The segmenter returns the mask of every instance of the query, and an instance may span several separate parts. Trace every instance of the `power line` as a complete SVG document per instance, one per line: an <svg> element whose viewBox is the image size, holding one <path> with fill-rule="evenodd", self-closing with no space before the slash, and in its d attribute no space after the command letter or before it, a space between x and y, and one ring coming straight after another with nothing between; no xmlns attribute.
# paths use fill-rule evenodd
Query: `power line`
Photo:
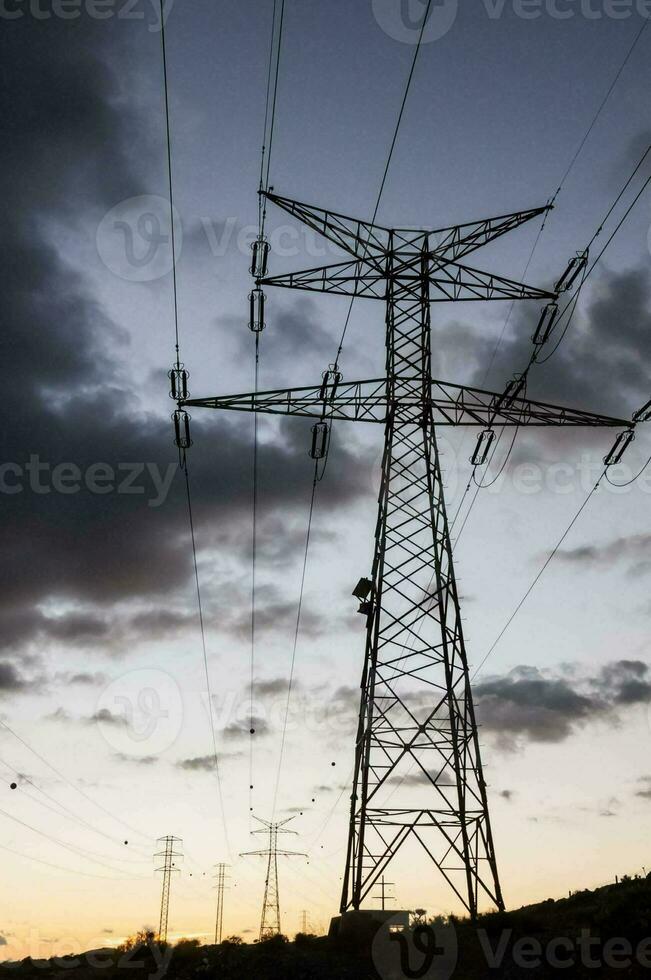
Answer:
<svg viewBox="0 0 651 980"><path fill-rule="evenodd" d="M645 19L641 28L636 36L607 92L574 155L562 179L558 190L555 196L560 192L590 136L607 103L645 30L649 21Z"/></svg>
<svg viewBox="0 0 651 980"><path fill-rule="evenodd" d="M225 841L227 849L230 855L230 849L219 763L216 738L211 684L210 680L201 591L199 576L195 533L187 458L184 455L183 464L183 471L185 479L186 496L190 529L194 573L203 659L208 705L209 720L211 731L215 774L216 774Z"/></svg>
<svg viewBox="0 0 651 980"><path fill-rule="evenodd" d="M278 765L272 812L272 821L275 816L277 800L283 762L290 703L293 685L297 648L304 594L312 524L314 511L316 489L318 481L318 459L315 463L315 470L311 493L303 562L297 611L287 695L281 740Z"/></svg>
<svg viewBox="0 0 651 980"><path fill-rule="evenodd" d="M583 285L600 261L608 248L651 182L651 173L620 220L596 259L589 268L586 267L580 283L574 295L570 298L557 319L557 328L569 310L569 315L566 323L555 346L545 358L538 358L538 351L534 350L522 377L526 378L530 369L536 364L543 364L550 360L556 352L564 339L570 327L578 306L578 302ZM586 252L600 235L604 227L651 152L651 145L649 145L607 212L588 245ZM477 488L471 502L456 540L457 543L467 523L479 495L479 490L485 488L477 484ZM455 518L455 522L470 487L469 483L459 505ZM491 461L497 448L497 445L491 456ZM498 477L503 470L503 466Z"/></svg>
<svg viewBox="0 0 651 980"><path fill-rule="evenodd" d="M590 276L592 272L601 259L614 238L625 222L633 209L651 182L651 173L623 216L618 223L616 227L601 251L586 274L586 279ZM645 158L651 149L651 145L645 153Z"/></svg>
<svg viewBox="0 0 651 980"><path fill-rule="evenodd" d="M279 768L274 797L273 814L275 812L286 734L287 723L296 655L296 651L308 557L311 527L315 502L316 485L324 475L325 469L320 478L317 476L318 466L317 461L311 496L304 558L295 635L294 639L288 695L281 744ZM419 37L407 81L381 181L372 218L371 226L375 221L379 210L400 130L404 113L422 44L423 35L428 21L432 0L428 0ZM334 364L334 370L336 373L355 300L354 295L350 302Z"/></svg>
<svg viewBox="0 0 651 980"><path fill-rule="evenodd" d="M265 266L269 247L264 236L267 210L267 201L262 192L269 189L270 172L275 126L285 9L285 0L281 0L278 37L276 42L276 31L278 0L274 0L267 80L263 138L262 142L258 209L259 223L258 240L255 246L252 273L257 276L260 255ZM249 753L249 814L253 812L254 762L254 701L256 634L257 539L259 438L259 421L256 413L254 420L253 481L252 546L251 607L251 621L249 707L250 732ZM252 317L250 327L255 328L254 389L257 396L259 386L260 354L260 334L264 327L263 306L259 323ZM274 78L272 95L272 75ZM259 296L263 303L263 294Z"/></svg>
<svg viewBox="0 0 651 980"><path fill-rule="evenodd" d="M277 10L277 0L274 0L273 7L272 25L267 77L265 108L262 143L259 185L261 191L264 187L264 177L265 165L266 143L268 130L269 108L272 73ZM259 221L259 226L262 234L263 226L262 220L263 210L263 199L261 194L258 201Z"/></svg>
<svg viewBox="0 0 651 980"><path fill-rule="evenodd" d="M598 489L607 471L606 468L560 537L539 571L528 588L473 674L471 680L475 679L513 622L560 549L563 543Z"/></svg>
<svg viewBox="0 0 651 980"><path fill-rule="evenodd" d="M82 876L96 879L125 882L131 880L138 880L137 878L115 877L103 875L95 874L65 867L18 851L0 843L0 849L29 861L35 862L42 865L77 876Z"/></svg>
<svg viewBox="0 0 651 980"><path fill-rule="evenodd" d="M259 210L259 237L263 240L267 211L267 199L263 199L262 190L269 190L271 162L275 128L279 78L285 11L285 0L281 1L277 43L276 38L277 6L278 0L274 0L271 40L268 70L263 139L261 155ZM273 65L274 59L275 50L275 71ZM274 80L272 93L272 76Z"/></svg>
<svg viewBox="0 0 651 980"><path fill-rule="evenodd" d="M277 47L274 84L270 123L269 138L266 167L266 187L268 190L274 136L277 102L279 74L281 55L285 8L285 0L281 0L278 42Z"/></svg>
<svg viewBox="0 0 651 980"><path fill-rule="evenodd" d="M175 336L176 368L170 373L179 379L172 378L172 395L176 394L181 395L187 383L187 373L182 368L180 360L177 269L173 190L172 156L169 99L169 82L167 60L165 21L163 7L163 0L160 0L161 16L161 37L166 133L166 146L172 253L174 324ZM199 578L195 532L193 516L188 464L186 450L190 444L189 438L184 442L177 440L180 458L180 463L184 476L193 561L202 649L213 751L214 765L218 788L225 840L227 848L230 852L216 741L212 700L200 583ZM178 415L185 414L186 432L189 433L189 417L180 410L180 402Z"/></svg>
<svg viewBox="0 0 651 980"><path fill-rule="evenodd" d="M144 840L149 840L142 832L133 827L122 818L117 816L79 788L41 754L36 750L4 720L0 718L0 726L7 730L37 758L53 772L56 776L73 789L87 801L99 809L113 820L125 827Z"/></svg>
<svg viewBox="0 0 651 980"><path fill-rule="evenodd" d="M116 846L121 846L115 838L100 829L95 827L48 793L39 786L29 777L25 774L20 772L0 758L0 764L15 775L19 783L26 783L31 786L39 793L57 807L60 808L59 816L64 816L96 834L101 836ZM43 802L29 794L25 793L26 797L33 800L37 804L45 806ZM47 808L54 812L58 812L49 806Z"/></svg>
<svg viewBox="0 0 651 980"><path fill-rule="evenodd" d="M62 840L37 828L4 810L0 808L0 814L10 820L20 825L55 844L86 860L99 865L113 871L117 871L122 874L122 869L116 868L95 857L90 856L89 852L84 853L83 849ZM132 876L135 877L143 877L141 876Z"/></svg>
<svg viewBox="0 0 651 980"><path fill-rule="evenodd" d="M370 225L374 224L378 214L394 152L397 142L418 59L422 46L424 32L428 22L432 4L432 0L428 0L427 7L424 14L421 28L401 104L389 151L384 169L372 219ZM335 371L338 365L356 297L352 296L347 313L335 361ZM366 249L370 238L370 232L367 240Z"/></svg>
<svg viewBox="0 0 651 980"><path fill-rule="evenodd" d="M179 355L179 331L177 277L176 266L176 248L173 191L172 160L170 118L169 101L169 90L167 62L165 18L163 4L163 0L160 0L162 58L163 68L166 135L166 146L171 238L173 285L173 295L174 309L176 362L178 367L180 366Z"/></svg>
<svg viewBox="0 0 651 980"><path fill-rule="evenodd" d="M249 812L252 812L252 795L254 783L253 776L253 744L254 710L255 658L256 630L256 610L257 536L258 490L259 420L257 412L254 416L253 484L252 544L251 614L250 685L250 740L249 763ZM259 333L255 334L255 377L254 390L257 395L259 384Z"/></svg>
<svg viewBox="0 0 651 980"><path fill-rule="evenodd" d="M316 488L318 482L323 478L325 466L320 478L318 474L318 460L315 465L315 474L312 486L309 510L309 515L298 605L297 618L293 644L290 673L281 742L279 762L273 802L273 817L275 813L284 753L289 712L296 658L300 622L307 568L312 521L314 512ZM428 21L432 0L428 0L418 41L412 62L382 177L371 224L375 221L382 199L390 167L397 142L418 58L422 45L423 34ZM338 371L338 366L355 299L353 295L349 306L334 364L334 373ZM274 95L274 106L272 114L272 133L278 78L278 62L276 68L276 81ZM284 2L281 12L281 38L284 7ZM268 179L269 159L267 165L267 188L269 183ZM266 213L266 200L263 215L263 221ZM280 50L278 50L278 60L280 57Z"/></svg>

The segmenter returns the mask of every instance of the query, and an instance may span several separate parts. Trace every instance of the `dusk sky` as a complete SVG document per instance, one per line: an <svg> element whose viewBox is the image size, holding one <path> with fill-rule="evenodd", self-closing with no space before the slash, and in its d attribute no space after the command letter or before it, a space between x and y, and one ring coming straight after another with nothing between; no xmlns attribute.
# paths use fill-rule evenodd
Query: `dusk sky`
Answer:
<svg viewBox="0 0 651 980"><path fill-rule="evenodd" d="M3 180L0 279L6 394L0 471L4 584L0 598L0 812L4 886L0 899L0 957L12 959L116 943L145 924L157 925L161 880L154 874L157 837L182 837L185 857L171 895L170 936L212 937L214 925L213 865L230 863L224 930L250 939L258 932L265 863L238 854L265 846L251 817L295 817L287 847L309 855L281 861L283 931L297 932L303 909L318 930L339 910L365 629L350 591L371 568L383 427L336 424L326 475L318 486L284 756L274 800L312 481L308 420L260 420L258 543L258 629L255 653L253 791L249 800L249 732L253 425L252 416L193 410L189 463L219 766L215 771L184 484L173 440L168 378L175 351L160 23L157 1L97 4L53 1L0 0L0 165ZM651 538L648 519L651 469L622 490L603 483L474 681L498 863L508 908L650 868ZM651 8L640 2L449 0L436 6L422 47L377 219L387 227L434 228L544 205L553 196ZM250 242L255 237L272 0L166 0L166 32L177 231L180 347L194 397L253 390L253 342L248 326ZM421 0L287 0L270 182L280 195L370 220L414 51ZM497 482L460 510L455 551L471 668L474 673L591 488L616 432L522 431ZM570 329L556 355L530 375L530 397L628 418L651 397L651 196L646 190L587 282ZM473 256L472 265L551 290L572 256L587 245L651 140L651 27L640 38L559 194L525 275L541 221L526 225ZM504 303L433 306L434 376L497 391L527 362L540 305L526 301L512 310ZM267 289L267 328L261 339L260 388L317 384L335 356L348 305L345 298ZM340 364L346 381L383 376L383 304L361 300L355 305ZM342 260L334 247L270 206L271 275ZM441 879L411 854L391 874L397 908L460 911ZM468 482L475 433L441 433L450 516L454 517ZM646 425L612 479L624 485L651 455L650 425ZM649 156L592 250L594 258L651 172ZM498 474L511 438L507 432L485 480Z"/></svg>

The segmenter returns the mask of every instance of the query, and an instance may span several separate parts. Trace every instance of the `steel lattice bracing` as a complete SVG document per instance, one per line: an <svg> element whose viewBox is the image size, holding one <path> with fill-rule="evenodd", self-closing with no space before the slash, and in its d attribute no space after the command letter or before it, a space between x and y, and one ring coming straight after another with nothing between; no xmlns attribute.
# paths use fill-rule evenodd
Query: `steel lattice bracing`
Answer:
<svg viewBox="0 0 651 980"><path fill-rule="evenodd" d="M421 254L426 239L430 246L430 257L437 257L454 261L498 238L510 231L550 210L550 206L495 217L474 222L426 231L407 229L394 230L285 198L269 192L266 197L279 207L341 248L357 258L366 259L385 255L389 248L391 236L393 245L404 251Z"/></svg>
<svg viewBox="0 0 651 980"><path fill-rule="evenodd" d="M626 420L518 397L506 400L503 395L467 386L455 385L435 380L431 382L429 397L418 391L403 393L401 397L390 400L384 379L343 383L328 387L326 394L327 416L333 420L371 422L385 424L390 414L398 421L417 409L430 412L436 425L482 427L490 425L501 426L541 425L622 427L630 425ZM290 415L320 419L324 412L324 393L322 385L187 400L185 406L280 415Z"/></svg>
<svg viewBox="0 0 651 980"><path fill-rule="evenodd" d="M499 908L503 906L496 865L474 716L432 411L423 412L417 400L431 389L429 285L425 276L417 288L391 283L387 312L388 402L414 399L413 408L387 420L374 564L356 757L348 855L341 908L359 907L410 834L420 842L468 911L475 914L480 892Z"/></svg>
<svg viewBox="0 0 651 980"><path fill-rule="evenodd" d="M417 230L392 230L269 194L277 204L348 252L353 259L333 266L259 280L258 284L286 286L384 300L386 312L386 378L345 384L330 372L322 385L242 395L212 397L183 402L197 407L382 423L386 431L370 593L363 607L368 620L347 854L341 909L359 909L402 846L410 839L420 845L472 918L482 901L504 908L495 856L456 585L436 434L437 425L494 427L504 425L621 426L629 423L608 416L531 401L508 389L502 395L432 379L430 304L442 301L523 299L554 300L557 294L460 265L457 260L545 211L541 208L424 233ZM275 882L270 840L267 884Z"/></svg>

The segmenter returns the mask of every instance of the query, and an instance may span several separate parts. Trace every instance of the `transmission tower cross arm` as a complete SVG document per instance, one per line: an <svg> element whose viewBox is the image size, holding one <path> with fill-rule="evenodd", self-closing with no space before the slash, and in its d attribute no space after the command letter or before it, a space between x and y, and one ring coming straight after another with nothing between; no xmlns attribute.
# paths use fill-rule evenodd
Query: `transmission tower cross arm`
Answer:
<svg viewBox="0 0 651 980"><path fill-rule="evenodd" d="M389 239L389 230L378 225L359 219L283 197L270 191L262 193L265 198L345 251L358 258L385 252Z"/></svg>
<svg viewBox="0 0 651 980"><path fill-rule="evenodd" d="M403 382L399 396L388 399L386 378L327 386L323 385L194 399L184 402L186 406L255 413L350 421L385 423L391 410L395 424L413 424L416 416L428 412L435 424L453 426L507 426L534 425L622 427L628 425L627 420L523 398L508 398L501 394L467 386L461 386L439 381L431 381L431 398L423 399L419 380Z"/></svg>
<svg viewBox="0 0 651 980"><path fill-rule="evenodd" d="M414 297L419 296L423 277L420 262L411 258L394 263L385 262L385 268L371 261L361 259L269 277L258 280L259 286L271 286L387 301L387 282L392 281L404 289L413 289ZM443 259L431 258L427 278L431 287L430 302L510 300L536 299L550 301L556 299L555 293Z"/></svg>
<svg viewBox="0 0 651 980"><path fill-rule="evenodd" d="M257 283L261 286L279 286L285 288L380 300L387 300L386 277L383 269L366 260L360 259L264 278Z"/></svg>
<svg viewBox="0 0 651 980"><path fill-rule="evenodd" d="M433 257L457 260L520 226L548 212L553 206L546 206L494 217L473 222L430 231L426 236L436 245L429 254ZM396 231L396 235L405 234Z"/></svg>
<svg viewBox="0 0 651 980"><path fill-rule="evenodd" d="M391 248L421 251L427 239L435 243L430 255L449 259L456 260L552 209L550 205L432 230L416 229L391 229L363 220L287 198L269 191L262 193L266 199L356 258L378 257L386 253Z"/></svg>

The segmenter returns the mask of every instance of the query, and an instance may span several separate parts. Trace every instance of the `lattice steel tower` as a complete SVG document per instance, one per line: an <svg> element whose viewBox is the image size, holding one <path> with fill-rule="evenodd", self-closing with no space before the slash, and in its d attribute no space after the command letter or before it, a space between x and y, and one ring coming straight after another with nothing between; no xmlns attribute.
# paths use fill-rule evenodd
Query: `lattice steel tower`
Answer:
<svg viewBox="0 0 651 980"><path fill-rule="evenodd" d="M187 420L185 406L315 417L314 455L327 452L328 424L335 419L375 422L384 425L384 450L372 573L357 589L366 619L366 647L356 745L349 839L340 910L358 909L407 839L418 841L471 917L476 916L480 899L503 908L469 676L436 433L438 424L483 428L473 462L484 462L497 425L627 426L623 420L527 400L525 377L515 377L501 394L432 379L431 305L442 301L540 300L545 304L536 336L547 335L558 312L557 295L576 274L572 271L551 292L480 271L460 261L470 253L545 212L539 208L429 232L385 228L267 193L265 197L348 253L349 260L325 267L272 277L266 276L267 243L258 243L252 269L258 280L252 296L251 327L258 332L264 325L264 284L378 300L385 306L386 376L378 380L344 383L336 365L313 387L180 401L182 420Z"/></svg>
<svg viewBox="0 0 651 980"><path fill-rule="evenodd" d="M223 925L224 903L228 865L224 863L218 863L216 867L214 878L216 879L217 899L217 904L215 926L215 944L221 944L223 935Z"/></svg>
<svg viewBox="0 0 651 980"><path fill-rule="evenodd" d="M159 941L166 942L167 938L171 879L174 873L179 873L175 863L183 858L181 852L174 850L175 845L183 843L179 837L167 836L158 839L158 844L164 845L164 849L156 853L154 857L163 858L163 866L155 870L162 873L163 879L158 937Z"/></svg>
<svg viewBox="0 0 651 980"><path fill-rule="evenodd" d="M258 830L252 832L256 834L268 834L268 847L262 850L243 853L241 856L261 856L267 858L267 867L259 937L260 942L281 933L281 923L278 872L278 857L306 857L307 855L296 852L278 850L278 835L295 834L293 830L287 830L286 825L294 818L291 817L279 822L268 822L255 817L263 826Z"/></svg>

